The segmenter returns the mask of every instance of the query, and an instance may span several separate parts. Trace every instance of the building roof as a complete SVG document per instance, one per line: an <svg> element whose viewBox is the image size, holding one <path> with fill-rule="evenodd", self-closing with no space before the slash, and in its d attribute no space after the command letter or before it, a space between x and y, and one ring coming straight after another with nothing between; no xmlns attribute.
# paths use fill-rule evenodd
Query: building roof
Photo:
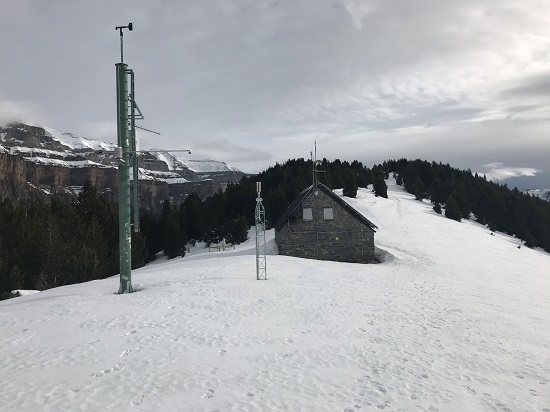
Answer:
<svg viewBox="0 0 550 412"><path fill-rule="evenodd" d="M319 182L317 186L319 190L320 190L331 198L340 205L358 220L376 232L377 226L375 225L350 205L344 200L325 185ZM308 194L312 191L314 186L312 185L301 192L291 204L276 223L273 227L278 231L285 225L288 219L301 204Z"/></svg>

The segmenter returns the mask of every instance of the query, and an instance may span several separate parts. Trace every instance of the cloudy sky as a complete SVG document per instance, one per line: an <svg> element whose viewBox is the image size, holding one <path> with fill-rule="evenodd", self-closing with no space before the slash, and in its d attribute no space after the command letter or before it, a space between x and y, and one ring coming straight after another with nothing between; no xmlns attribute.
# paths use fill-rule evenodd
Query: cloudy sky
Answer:
<svg viewBox="0 0 550 412"><path fill-rule="evenodd" d="M319 157L359 160L369 165L393 158L407 157L447 162L459 167L487 173L494 178L547 175L550 165L550 1L529 0L187 0L183 1L117 0L0 0L0 123L18 119L101 140L116 142L115 63L120 60L119 37L114 26L134 22L134 31L125 33L125 61L135 71L137 100L146 117L140 124L163 133L161 137L141 132L141 148L192 149L194 158L221 159L250 173L288 159L308 156L317 138Z"/></svg>

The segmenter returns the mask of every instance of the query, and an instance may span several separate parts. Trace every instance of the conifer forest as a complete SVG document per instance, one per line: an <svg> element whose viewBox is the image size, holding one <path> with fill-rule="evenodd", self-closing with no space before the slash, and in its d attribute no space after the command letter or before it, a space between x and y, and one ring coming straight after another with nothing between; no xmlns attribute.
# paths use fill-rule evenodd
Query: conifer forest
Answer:
<svg viewBox="0 0 550 412"><path fill-rule="evenodd" d="M0 298L9 298L13 289L43 289L109 277L118 274L118 205L107 202L88 181L79 195L69 203L55 196L47 200L40 199L18 202L8 198L0 200ZM428 198L436 212L455 220L472 219L487 226L490 231L501 231L522 239L526 247L539 247L550 253L550 203L488 180L468 170L460 170L444 164L419 160L410 161L406 159L390 160L370 168L357 161L330 161L323 159L318 166L318 180L332 189L342 188L345 196L356 197L358 187L372 185L375 195L388 198L385 179L391 176L420 202ZM246 240L248 230L254 222L256 180L262 182L262 194L268 228L273 225L299 193L312 183L312 161L303 159L294 159L276 165L257 175L244 177L239 184L229 184L226 189L206 199L190 194L182 204L172 204L166 199L158 212L142 210L140 214L141 231L132 235L132 268L138 268L153 260L162 253L169 258L184 256L188 245L198 241L217 243L224 239L227 243L238 244Z"/></svg>

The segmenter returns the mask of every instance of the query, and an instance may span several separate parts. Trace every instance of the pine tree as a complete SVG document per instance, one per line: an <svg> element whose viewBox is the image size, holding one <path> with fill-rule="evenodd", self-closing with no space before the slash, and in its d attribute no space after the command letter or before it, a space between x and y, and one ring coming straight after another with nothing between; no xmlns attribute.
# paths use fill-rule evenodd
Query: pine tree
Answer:
<svg viewBox="0 0 550 412"><path fill-rule="evenodd" d="M224 232L224 237L227 243L234 244L239 244L247 240L248 236L248 232L249 226L247 221L245 217L241 216L236 219L231 220L225 223L223 230Z"/></svg>
<svg viewBox="0 0 550 412"><path fill-rule="evenodd" d="M387 190L387 186L383 176L379 175L377 175L374 182L373 187L375 195L378 196L388 199Z"/></svg>
<svg viewBox="0 0 550 412"><path fill-rule="evenodd" d="M161 237L162 243L162 247L166 255L171 259L184 254L184 247L183 238L178 221L176 213L169 201L165 200L163 203L163 207L160 219L160 227L162 235Z"/></svg>
<svg viewBox="0 0 550 412"><path fill-rule="evenodd" d="M524 237L525 239L525 246L530 247L528 248L533 248L537 247L537 242L535 238L529 230L525 233Z"/></svg>
<svg viewBox="0 0 550 412"><path fill-rule="evenodd" d="M447 200L445 206L445 217L455 220L460 222L462 217L460 209L458 205L454 199L452 195L450 195Z"/></svg>
<svg viewBox="0 0 550 412"><path fill-rule="evenodd" d="M266 224L269 228L276 223L286 210L288 206L288 204L286 200L285 193L281 185L278 185L276 189L268 192L265 198Z"/></svg>
<svg viewBox="0 0 550 412"><path fill-rule="evenodd" d="M408 163L403 172L403 180L404 186L406 191L412 194L416 193L415 192L415 184L419 178L418 174L412 163Z"/></svg>
<svg viewBox="0 0 550 412"><path fill-rule="evenodd" d="M144 211L140 217L140 229L145 238L145 245L147 253L147 261L154 261L156 254L163 250L162 245L160 229L160 224L157 218L149 211ZM180 207L179 214L181 217L182 209L185 210L183 204Z"/></svg>
<svg viewBox="0 0 550 412"><path fill-rule="evenodd" d="M460 181L456 186L452 193L452 195L459 207L463 218L469 218L471 210L469 195L465 189L465 187Z"/></svg>
<svg viewBox="0 0 550 412"><path fill-rule="evenodd" d="M357 177L355 173L351 171L348 171L344 176L344 182L343 195L351 198L355 198L357 195L358 188L357 183Z"/></svg>
<svg viewBox="0 0 550 412"><path fill-rule="evenodd" d="M135 269L144 266L147 261L148 251L146 245L146 238L144 234L140 232L136 232L132 231L131 248L131 265L132 269Z"/></svg>
<svg viewBox="0 0 550 412"><path fill-rule="evenodd" d="M421 200L427 197L426 189L424 184L421 178L417 177L414 183L413 188L413 193L415 196L416 200Z"/></svg>
<svg viewBox="0 0 550 412"><path fill-rule="evenodd" d="M191 194L185 199L184 204L187 215L187 225L184 230L190 239L201 240L207 229L206 225L206 221L203 210L203 204L200 198L195 194ZM229 185L226 193L228 208L228 215L232 212L234 213L239 210L243 200L240 199L239 194L235 186Z"/></svg>
<svg viewBox="0 0 550 412"><path fill-rule="evenodd" d="M444 199L442 195L442 183L440 178L436 177L432 182L432 183L430 187L429 192L431 199L435 204L441 203L445 200Z"/></svg>

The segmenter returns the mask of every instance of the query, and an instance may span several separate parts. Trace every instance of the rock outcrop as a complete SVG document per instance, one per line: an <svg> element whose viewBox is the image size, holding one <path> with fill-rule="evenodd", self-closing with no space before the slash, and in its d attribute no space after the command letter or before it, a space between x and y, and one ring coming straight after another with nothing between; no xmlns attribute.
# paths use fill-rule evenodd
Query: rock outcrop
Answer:
<svg viewBox="0 0 550 412"><path fill-rule="evenodd" d="M38 197L46 198L54 194L69 198L76 196L88 179L110 201L117 201L118 186L117 161L113 154L115 144L87 139L41 127L18 123L0 127L0 198L7 197L18 200L23 200ZM140 154L139 190L140 194L140 207L150 210L158 210L165 199L169 199L176 204L182 202L189 194L194 193L204 198L224 189L228 183L237 183L245 174L221 162L209 161L187 161L167 152L146 152Z"/></svg>

